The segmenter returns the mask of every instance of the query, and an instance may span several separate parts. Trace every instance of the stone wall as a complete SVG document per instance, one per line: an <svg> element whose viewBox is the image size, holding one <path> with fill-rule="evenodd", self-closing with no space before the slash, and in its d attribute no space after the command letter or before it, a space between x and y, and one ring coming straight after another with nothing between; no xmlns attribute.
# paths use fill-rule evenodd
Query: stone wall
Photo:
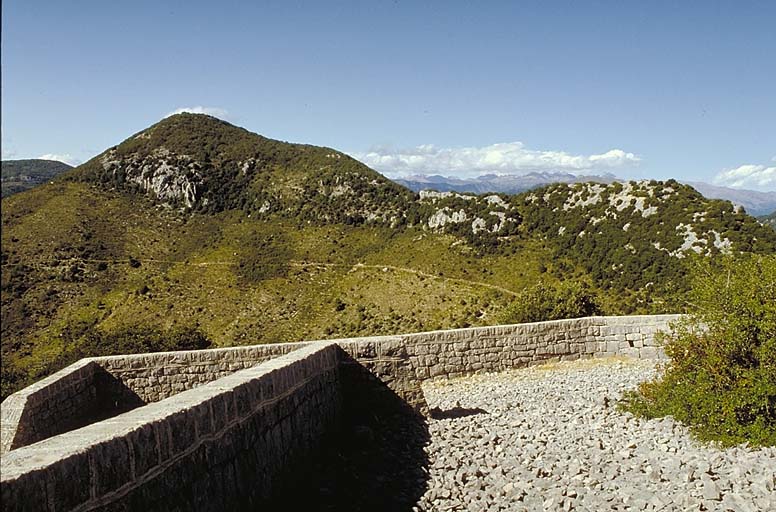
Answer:
<svg viewBox="0 0 776 512"><path fill-rule="evenodd" d="M350 415L371 414L384 407L424 413L427 409L421 386L425 379L453 377L479 372L494 372L554 360L623 355L646 358L663 357L654 337L658 330L668 330L676 315L655 316L600 317L389 336L98 358L82 361L4 401L2 407L3 439L20 439L2 459L3 502L9 510L24 509L58 510L104 508L112 510L213 509L238 508L262 501L270 490L282 484L345 410ZM72 410L82 406L86 420L110 418L72 431ZM209 494L219 501L198 501ZM46 417L48 431L40 427Z"/></svg>
<svg viewBox="0 0 776 512"><path fill-rule="evenodd" d="M677 315L605 317L592 317L545 322L453 330L414 334L402 337L401 344L406 347L416 378L423 380L438 377L453 377L479 372L496 372L551 360L568 360L583 357L601 357L617 355L625 355L638 358L660 358L664 355L657 345L655 335L658 330L669 331L669 322L678 319Z"/></svg>
<svg viewBox="0 0 776 512"><path fill-rule="evenodd" d="M523 324L437 331L393 336L382 336L334 340L353 359L420 411L426 410L420 382L428 378L460 376L480 371L495 372L544 361L613 355L654 358L663 356L654 339L655 331L668 329L668 322L678 319L677 315L595 317ZM88 423L95 419L113 416L139 406L161 400L287 353L315 342L301 342L224 348L192 351L113 356L85 359L40 382L9 397L2 405L3 451L25 445ZM73 411L77 411L81 424L72 423Z"/></svg>
<svg viewBox="0 0 776 512"><path fill-rule="evenodd" d="M146 404L158 401L300 348L308 343L289 343L181 352L168 352L85 358L44 379L10 396L0 404L2 442L0 449L1 453L107 418Z"/></svg>
<svg viewBox="0 0 776 512"><path fill-rule="evenodd" d="M436 331L392 336L380 336L334 340L357 362L421 409L424 405L419 381L430 378L460 376L480 371L495 372L545 361L614 355L626 355L638 358L657 358L663 355L656 345L654 335L659 330L667 330L669 321L677 319L676 315L595 317L523 324ZM302 347L311 342L302 342L192 351L105 357L93 359L115 380L104 383L104 387L112 387L118 411L160 400Z"/></svg>
<svg viewBox="0 0 776 512"><path fill-rule="evenodd" d="M309 343L285 343L178 352L167 352L100 357L90 359L102 367L110 378L104 378L101 384L109 387L119 409L127 409L143 404L159 401L186 390L196 387L287 353L307 345Z"/></svg>
<svg viewBox="0 0 776 512"><path fill-rule="evenodd" d="M213 382L106 420L6 453L2 460L2 501L4 510L143 510L147 511L244 509L267 498L276 486L283 485L316 447L326 433L336 427L342 406L338 376L339 349L334 343L311 343L294 352L251 368L239 371Z"/></svg>
<svg viewBox="0 0 776 512"><path fill-rule="evenodd" d="M32 443L93 422L98 419L98 388L95 384L95 373L99 370L99 366L88 360L82 360L8 397L0 406L2 443L0 447L0 453L4 453L12 449Z"/></svg>
<svg viewBox="0 0 776 512"><path fill-rule="evenodd" d="M480 372L496 372L544 362L582 358L621 355L639 358L663 358L664 354L656 342L655 335L658 331L670 331L669 323L678 319L678 315L594 317L522 324L437 331L396 336L335 340L351 357L370 371L417 410L424 412L426 407L420 384L426 379L455 377Z"/></svg>

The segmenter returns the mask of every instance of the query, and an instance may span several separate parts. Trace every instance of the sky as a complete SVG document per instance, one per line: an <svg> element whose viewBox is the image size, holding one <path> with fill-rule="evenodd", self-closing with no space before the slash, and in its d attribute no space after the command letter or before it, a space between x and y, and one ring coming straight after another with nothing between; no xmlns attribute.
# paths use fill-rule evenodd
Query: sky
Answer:
<svg viewBox="0 0 776 512"><path fill-rule="evenodd" d="M75 163L83 162L175 111L206 112L271 138L332 147L350 154L391 177L419 174L471 177L486 173L519 174L541 170L590 174L609 172L626 179L671 178L767 191L776 189L776 1L639 2L633 1L460 2L456 1L323 2L137 1L132 2L6 0L2 1L2 159L45 157Z"/></svg>

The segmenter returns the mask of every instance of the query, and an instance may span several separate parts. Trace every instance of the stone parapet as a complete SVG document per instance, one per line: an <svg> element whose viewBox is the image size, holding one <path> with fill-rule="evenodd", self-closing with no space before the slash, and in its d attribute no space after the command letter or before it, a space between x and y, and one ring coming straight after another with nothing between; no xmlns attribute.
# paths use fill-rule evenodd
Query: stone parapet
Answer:
<svg viewBox="0 0 776 512"><path fill-rule="evenodd" d="M329 430L337 430L341 413L357 417L384 409L424 413L428 410L420 383L428 379L456 377L481 372L496 372L549 361L619 355L643 358L665 357L655 338L657 331L669 331L678 314L657 316L597 317L386 336L84 359L8 398L2 403L2 498L6 510L120 510L215 509L252 507L285 481Z"/></svg>
<svg viewBox="0 0 776 512"><path fill-rule="evenodd" d="M110 387L117 402L127 408L162 400L181 392L196 387L306 346L308 342L301 343L285 343L221 348L189 351L167 352L99 357L92 359L112 378L102 384Z"/></svg>
<svg viewBox="0 0 776 512"><path fill-rule="evenodd" d="M421 411L424 406L419 382L429 378L454 377L479 372L495 372L546 361L619 355L641 358L661 358L664 354L655 341L655 332L669 329L669 322L679 319L678 314L622 317L593 317L533 323L435 331L391 336L380 336L334 340L352 357ZM3 451L25 445L90 422L170 397L308 345L315 342L302 342L221 348L192 351L110 356L85 359L9 397L2 404ZM77 410L81 425L69 421Z"/></svg>
<svg viewBox="0 0 776 512"><path fill-rule="evenodd" d="M226 510L244 507L269 495L273 487L289 476L294 461L303 460L327 432L336 426L342 405L338 380L339 351L335 344L322 342L308 345L292 353L232 374L219 380L111 418L7 453L2 458L2 498L4 510L90 510L94 509L163 511L170 510Z"/></svg>
<svg viewBox="0 0 776 512"><path fill-rule="evenodd" d="M84 359L10 396L0 404L0 428L2 439L0 453L5 453L15 448L29 444L96 421L99 412L97 407L98 389L95 383L95 373L99 371L99 366L88 359Z"/></svg>

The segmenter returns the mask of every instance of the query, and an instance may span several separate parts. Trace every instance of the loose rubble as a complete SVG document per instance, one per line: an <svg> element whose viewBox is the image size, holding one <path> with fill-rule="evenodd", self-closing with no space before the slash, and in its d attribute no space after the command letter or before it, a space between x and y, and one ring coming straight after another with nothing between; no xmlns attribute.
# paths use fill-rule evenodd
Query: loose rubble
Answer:
<svg viewBox="0 0 776 512"><path fill-rule="evenodd" d="M776 510L776 447L753 451L744 446L723 450L701 444L690 436L686 428L669 418L646 421L617 410L616 403L622 392L655 375L654 362L622 359L601 359L556 364L496 374L425 383L423 388L435 419L429 420L430 444L425 447L429 459L427 489L413 510L521 511L620 510L672 511L676 510L745 511Z"/></svg>

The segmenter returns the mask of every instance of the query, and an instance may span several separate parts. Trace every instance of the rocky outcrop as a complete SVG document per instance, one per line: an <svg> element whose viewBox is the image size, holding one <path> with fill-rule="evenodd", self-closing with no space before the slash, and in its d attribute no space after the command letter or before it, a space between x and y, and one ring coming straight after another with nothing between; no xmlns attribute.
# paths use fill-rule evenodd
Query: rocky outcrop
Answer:
<svg viewBox="0 0 776 512"><path fill-rule="evenodd" d="M103 170L110 175L112 179L136 184L142 190L155 196L158 200L171 205L181 204L189 208L193 207L199 198L200 194L199 188L202 181L201 166L184 155L177 155L163 149L158 149L149 155L142 157L136 153L125 158L118 158L114 150L107 152L101 159Z"/></svg>

